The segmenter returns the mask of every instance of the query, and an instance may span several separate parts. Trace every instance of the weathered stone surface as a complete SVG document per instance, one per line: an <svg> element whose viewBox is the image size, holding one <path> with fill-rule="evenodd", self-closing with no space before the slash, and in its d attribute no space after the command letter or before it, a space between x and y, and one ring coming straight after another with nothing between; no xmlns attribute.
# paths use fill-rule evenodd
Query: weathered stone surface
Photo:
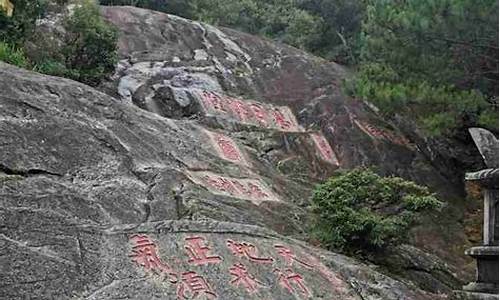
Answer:
<svg viewBox="0 0 500 300"><path fill-rule="evenodd" d="M488 168L498 168L499 164L499 160L498 156L499 148L498 140L492 133L487 130L480 128L470 128L469 131L476 145L482 156L484 161Z"/></svg>
<svg viewBox="0 0 500 300"><path fill-rule="evenodd" d="M459 215L430 217L425 229L413 233L413 242L423 249L405 248L394 255L402 273L383 275L373 266L339 255L320 250L291 238L307 239L308 206L312 188L338 169L364 165L376 165L383 174L395 174L429 184L442 195L457 196L457 186L436 171L419 149L397 129L379 118L361 102L343 97L339 85L347 73L342 67L311 56L296 49L226 29L222 29L164 14L130 7L105 7L102 14L119 28L121 60L112 78L97 90L69 80L41 75L0 63L0 253L1 277L0 298L65 299L175 299L178 291L182 294L182 272L194 271L203 276L219 299L292 299L294 292L300 300L310 293L312 299L437 299L457 282L452 273L463 269L464 259L457 255L465 245ZM165 279L151 271L153 262L141 265L134 251L144 239L133 234L145 235L157 246L159 259L175 271L176 277L161 263L156 273L168 273ZM185 244L188 237L200 237L218 262L191 266ZM235 256L228 247L228 241L244 241L257 247L259 255L273 258L273 262L260 264L243 255ZM262 283L251 297L243 284L232 284L231 266L242 263L254 278ZM305 264L293 263L290 270L275 245L283 245L297 253ZM300 274L305 286L279 284L280 275L298 279L289 272ZM447 264L423 251L433 252L451 264Z"/></svg>
<svg viewBox="0 0 500 300"><path fill-rule="evenodd" d="M277 171L281 176L273 178L274 187L279 189L278 195L291 198L300 206L307 204L307 189L326 178L339 168L351 168L357 166L376 166L381 173L389 175L395 174L429 186L451 204L446 206L441 216L428 219L424 230L416 229L413 235L415 244L438 255L449 262L455 273L472 275L472 266L463 273L463 266L471 263L462 255L468 243L463 231L464 210L468 203L456 199L463 198L463 175L450 164L455 158L432 157L432 149L424 142L415 143L406 137L395 127L381 119L365 103L343 96L341 90L342 81L348 74L344 68L290 47L224 28L220 29L205 24L151 11L127 7L102 7L103 15L121 30L120 49L121 63L112 80L99 88L126 101L150 104L138 106L163 116L171 118L196 120L204 127L223 131L244 147L249 157L250 166L257 175L265 170ZM281 189L282 180L291 180L302 183ZM201 48L207 55L206 59L198 60L194 58ZM330 149L321 146L321 136L325 138ZM282 116L276 115L273 108L281 108ZM175 103L188 103L185 107ZM163 90L176 91L164 94ZM449 228L445 232L438 228ZM208 95L204 101L203 92Z"/></svg>
<svg viewBox="0 0 500 300"><path fill-rule="evenodd" d="M33 299L175 299L179 293L189 299L194 293L189 287L191 272L195 272L202 289L198 290L201 299L212 299L211 294L220 299L432 299L430 295L410 289L403 284L373 271L367 266L346 257L322 251L275 234L257 227L231 223L175 221L150 223L142 225L118 225L110 227L64 223L54 215L50 223L36 224L26 221L24 230L38 230L44 233L44 239L36 239L37 235L8 237L2 234L2 297L6 299L23 299L28 295ZM244 267L250 276L247 281L234 281L240 273L235 271L235 266ZM280 280L280 272L291 272L300 276L288 278L289 286ZM44 213L31 212L24 220L34 219ZM231 247L244 242L244 251L240 252ZM6 225L12 225L12 220L7 220ZM46 232L51 232L48 240Z"/></svg>
<svg viewBox="0 0 500 300"><path fill-rule="evenodd" d="M236 167L215 155L209 147L200 145L199 139L207 139L206 133L191 121L175 121L161 117L98 92L86 86L68 80L40 75L0 63L1 113L0 202L2 286L0 290L1 298L21 299L29 295L31 299L64 299L75 298L98 299L174 299L180 288L180 280L173 284L132 261L133 234L147 234L158 248L160 258L173 267L179 273L193 271L203 275L220 299L249 299L244 284L231 284L230 267L241 262L261 285L253 297L257 299L291 299L290 292L318 299L402 299L433 299L429 295L378 273L368 266L342 256L328 253L261 228L246 226L240 223L261 225L284 232L301 228L291 216L302 211L288 194L273 185L272 190L284 198L279 201L257 203L229 195L219 196L190 181L188 170L216 170L241 177L256 176L242 167ZM183 244L188 236L202 236L213 252L221 257L220 263L205 266L188 264L189 257ZM244 257L234 256L227 247L228 239L250 243L259 248L259 255L273 257L273 263L259 265ZM275 245L284 245L305 260L289 266L279 253ZM165 221L185 218L221 220L204 222L184 221ZM290 291L278 279L297 280Z"/></svg>

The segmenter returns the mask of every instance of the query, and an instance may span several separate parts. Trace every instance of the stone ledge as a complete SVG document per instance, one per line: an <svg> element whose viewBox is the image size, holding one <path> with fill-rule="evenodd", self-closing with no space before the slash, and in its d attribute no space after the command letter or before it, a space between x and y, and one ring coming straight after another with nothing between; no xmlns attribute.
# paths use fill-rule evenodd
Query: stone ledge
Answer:
<svg viewBox="0 0 500 300"><path fill-rule="evenodd" d="M499 247L497 246L476 246L478 247L473 247L466 250L464 254L474 257L496 256L500 255L499 254Z"/></svg>

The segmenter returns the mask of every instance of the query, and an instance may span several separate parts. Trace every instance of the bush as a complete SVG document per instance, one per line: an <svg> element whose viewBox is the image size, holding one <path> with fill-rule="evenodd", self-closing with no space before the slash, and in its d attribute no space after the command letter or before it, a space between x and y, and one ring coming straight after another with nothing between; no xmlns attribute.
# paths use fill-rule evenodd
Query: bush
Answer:
<svg viewBox="0 0 500 300"><path fill-rule="evenodd" d="M40 17L45 13L48 1L39 0L33 1L19 0L14 2L15 10L11 18L0 12L0 40L6 41L0 44L0 60L25 68L32 66L34 70L45 74L70 78L91 85L96 85L113 71L117 60L117 44L118 34L116 29L101 18L98 7L94 1L90 0L82 1L81 5L75 8L72 14L66 18L64 25L66 30L65 45L62 49L50 49L51 44L40 44L35 58L33 54L27 58L22 48L26 40L34 40L33 35L36 19ZM56 0L57 4L64 5L68 0Z"/></svg>
<svg viewBox="0 0 500 300"><path fill-rule="evenodd" d="M129 6L135 6L148 9L159 11L166 13L178 15L182 17L189 18L193 18L194 6L194 0L101 0L98 2L102 5L118 6L122 5Z"/></svg>
<svg viewBox="0 0 500 300"><path fill-rule="evenodd" d="M441 203L424 187L397 177L382 177L367 169L356 169L331 178L325 183L318 186L314 192L312 209L315 219L313 233L328 249L339 249L349 252L378 250L388 246L397 244L402 242L406 236L411 225L415 223L420 212L438 208Z"/></svg>
<svg viewBox="0 0 500 300"><path fill-rule="evenodd" d="M373 103L379 108L383 116L389 118L396 114L411 115L419 127L423 129L427 135L432 136L446 135L452 136L454 131L463 127L483 126L494 131L498 124L498 108L488 102L485 96L476 90L461 90L451 85L441 85L435 86L425 80L421 80L404 78L392 68L386 65L375 63L370 63L362 66L354 79L346 82L345 86L347 93Z"/></svg>
<svg viewBox="0 0 500 300"><path fill-rule="evenodd" d="M57 60L48 58L35 63L33 70L37 72L53 76L63 77L70 78L76 78L80 75L76 71L69 69L61 62Z"/></svg>
<svg viewBox="0 0 500 300"><path fill-rule="evenodd" d="M343 0L235 0L229 1L225 0L100 0L101 5L129 5L156 10L206 22L215 25L228 27L246 32L263 36L298 47L329 59L348 64L353 64L357 58L358 53L357 46L362 17L364 13L361 1Z"/></svg>
<svg viewBox="0 0 500 300"><path fill-rule="evenodd" d="M115 65L117 61L117 44L118 34L116 29L101 18L98 7L95 3L88 1L75 9L72 15L67 18L65 26L67 32L66 45L62 51L65 58L64 64L67 69L71 71L66 74L71 78L92 85L96 85L105 77L114 70Z"/></svg>
<svg viewBox="0 0 500 300"><path fill-rule="evenodd" d="M365 5L366 13L361 30L360 39L361 67L354 84L354 95L372 102L384 112L386 117L398 116L416 118L416 124L431 134L449 136L461 135L466 128L480 126L498 133L498 0L477 1L473 0L449 1L403 1L367 0Z"/></svg>
<svg viewBox="0 0 500 300"><path fill-rule="evenodd" d="M4 61L5 62L22 68L26 68L29 66L29 62L24 53L22 49L16 47L3 42L0 42L0 61Z"/></svg>
<svg viewBox="0 0 500 300"><path fill-rule="evenodd" d="M46 9L46 2L41 0L18 0L16 1L12 1L15 7L12 17L6 16L1 9L0 12L0 40L19 46L27 39L29 38L33 31L35 25L36 19L43 15Z"/></svg>

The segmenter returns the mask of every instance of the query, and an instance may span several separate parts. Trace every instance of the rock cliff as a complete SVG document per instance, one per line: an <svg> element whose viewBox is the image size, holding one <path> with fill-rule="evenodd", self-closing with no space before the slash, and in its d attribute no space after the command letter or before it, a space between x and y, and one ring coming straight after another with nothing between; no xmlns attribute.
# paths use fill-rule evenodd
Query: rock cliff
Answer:
<svg viewBox="0 0 500 300"><path fill-rule="evenodd" d="M456 207L452 200L461 197L461 187L433 166L417 145L407 138L395 127L385 122L363 103L342 95L341 84L348 74L344 68L293 48L241 33L147 10L129 7L102 7L102 15L120 30L119 52L120 61L112 78L95 89L70 80L42 75L0 63L0 262L2 266L0 298L17 299L107 299L436 299L460 284L452 273L462 271L464 262L459 254L466 243ZM340 168L360 166L376 166L382 174L396 174L430 186L449 202L446 218L430 217L427 226L414 231L412 245L403 246L394 256L402 270L396 276L363 262L319 249L300 240L307 240L308 205L312 188Z"/></svg>

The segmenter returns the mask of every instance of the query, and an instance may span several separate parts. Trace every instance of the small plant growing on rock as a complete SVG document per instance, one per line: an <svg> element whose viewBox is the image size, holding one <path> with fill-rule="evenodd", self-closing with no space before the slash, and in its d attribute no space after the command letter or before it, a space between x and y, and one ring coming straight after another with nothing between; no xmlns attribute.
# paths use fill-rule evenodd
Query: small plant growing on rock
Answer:
<svg viewBox="0 0 500 300"><path fill-rule="evenodd" d="M348 252L362 252L375 250L399 243L405 238L410 227L416 220L420 212L436 209L442 205L427 188L397 177L382 177L368 169L355 169L331 178L323 184L317 186L312 199L312 211L315 216L313 233L321 242L325 246L330 249L338 249Z"/></svg>
<svg viewBox="0 0 500 300"><path fill-rule="evenodd" d="M19 67L24 68L28 67L29 63L22 49L21 48L17 48L13 45L8 44L3 42L0 42L0 61L4 61L5 62Z"/></svg>
<svg viewBox="0 0 500 300"><path fill-rule="evenodd" d="M98 6L93 2L89 1L85 1L82 5L76 8L71 16L66 20L65 28L67 32L67 46L62 50L65 57L65 66L71 72L67 72L68 77L92 85L96 85L106 76L113 71L117 60L117 43L118 35L117 31L113 26L102 19L100 15Z"/></svg>

